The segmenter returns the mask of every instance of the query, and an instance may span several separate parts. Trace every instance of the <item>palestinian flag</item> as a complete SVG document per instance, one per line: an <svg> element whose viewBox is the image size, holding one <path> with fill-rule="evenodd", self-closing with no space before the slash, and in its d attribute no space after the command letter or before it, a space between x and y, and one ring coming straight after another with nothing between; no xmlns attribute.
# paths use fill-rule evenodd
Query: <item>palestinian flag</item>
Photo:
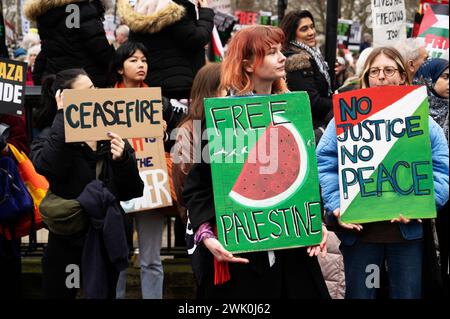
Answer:
<svg viewBox="0 0 450 319"><path fill-rule="evenodd" d="M211 61L214 62L219 62L223 60L224 56L224 49L217 29L214 25L212 32L211 47L212 45L212 54Z"/></svg>
<svg viewBox="0 0 450 319"><path fill-rule="evenodd" d="M436 58L440 57L445 50L448 50L449 46L449 4L437 4L435 5L430 5L424 6L424 13L418 33L418 37L423 38L426 44L431 57Z"/></svg>
<svg viewBox="0 0 450 319"><path fill-rule="evenodd" d="M395 86L366 89L339 94L333 97L334 110L338 140L340 203L342 221L348 223L363 223L387 220L397 217L401 214L408 218L433 218L436 214L435 207L428 113L429 109L426 88L417 86Z"/></svg>

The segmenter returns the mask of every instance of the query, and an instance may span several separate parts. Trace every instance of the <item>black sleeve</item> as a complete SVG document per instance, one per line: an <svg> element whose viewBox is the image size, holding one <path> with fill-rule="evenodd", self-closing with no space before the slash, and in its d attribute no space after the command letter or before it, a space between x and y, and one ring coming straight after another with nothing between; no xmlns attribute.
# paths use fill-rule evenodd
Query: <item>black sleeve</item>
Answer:
<svg viewBox="0 0 450 319"><path fill-rule="evenodd" d="M72 151L65 142L65 136L63 116L63 110L58 110L52 126L47 135L41 138L36 138L33 142L31 148L30 158L34 165L38 173L45 176L49 179L59 178L60 179L64 178L72 165Z"/></svg>
<svg viewBox="0 0 450 319"><path fill-rule="evenodd" d="M125 201L143 196L144 184L141 178L140 179L139 171L136 164L136 160L133 148L131 146L126 140L125 142L124 155L122 159L118 161L111 160L112 164L113 173L114 179L114 184L116 185L118 193L117 196L120 201Z"/></svg>
<svg viewBox="0 0 450 319"><path fill-rule="evenodd" d="M195 233L199 226L205 222L210 222L213 226L215 223L215 214L211 172L210 165L202 162L194 165L185 179L183 194L183 199L188 210L189 218Z"/></svg>
<svg viewBox="0 0 450 319"><path fill-rule="evenodd" d="M184 17L178 22L172 26L168 27L173 35L176 42L185 50L193 52L197 51L210 42L214 21L214 11L209 8L199 8L199 19L196 21L189 16Z"/></svg>
<svg viewBox="0 0 450 319"><path fill-rule="evenodd" d="M292 91L306 91L308 94L310 99L312 114L313 119L319 119L323 120L332 109L332 99L327 97L321 97L315 82L314 76L314 72L312 68L308 68L287 73L286 77L289 90Z"/></svg>
<svg viewBox="0 0 450 319"><path fill-rule="evenodd" d="M114 47L110 45L106 37L102 21L99 17L94 17L90 16L85 18L85 20L81 20L80 27L78 31L82 41L85 43L85 48L97 62L107 70L108 70L109 64L112 60L115 52Z"/></svg>
<svg viewBox="0 0 450 319"><path fill-rule="evenodd" d="M41 85L42 81L42 78L46 68L46 55L44 49L42 49L36 58L32 74L33 81L34 85Z"/></svg>

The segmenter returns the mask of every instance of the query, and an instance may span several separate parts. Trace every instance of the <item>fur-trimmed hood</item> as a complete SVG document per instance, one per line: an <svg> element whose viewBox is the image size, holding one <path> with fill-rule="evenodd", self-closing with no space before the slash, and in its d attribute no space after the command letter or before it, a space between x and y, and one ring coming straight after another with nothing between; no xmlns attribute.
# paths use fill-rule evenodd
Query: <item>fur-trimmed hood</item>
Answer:
<svg viewBox="0 0 450 319"><path fill-rule="evenodd" d="M289 49L284 53L287 57L285 65L286 72L292 72L309 68L312 66L311 61L311 55L305 50L291 46L287 48Z"/></svg>
<svg viewBox="0 0 450 319"><path fill-rule="evenodd" d="M24 13L27 18L31 21L36 21L38 17L44 14L50 10L54 8L61 7L69 4L73 4L90 1L92 0L27 0L24 5ZM111 2L107 0L102 0L103 5L108 8Z"/></svg>
<svg viewBox="0 0 450 319"><path fill-rule="evenodd" d="M185 8L182 6L170 0L167 5L160 9L155 5L156 11L150 14L143 14L135 11L130 4L128 0L118 0L118 14L121 18L124 24L128 25L131 31L145 33L156 33L164 28L181 20L185 13ZM158 0L147 0L156 2Z"/></svg>

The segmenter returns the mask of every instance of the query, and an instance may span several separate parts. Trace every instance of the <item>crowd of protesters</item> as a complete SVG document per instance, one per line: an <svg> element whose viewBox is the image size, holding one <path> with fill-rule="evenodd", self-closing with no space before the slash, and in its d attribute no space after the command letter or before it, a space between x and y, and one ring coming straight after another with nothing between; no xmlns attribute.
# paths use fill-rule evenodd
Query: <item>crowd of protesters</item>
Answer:
<svg viewBox="0 0 450 319"><path fill-rule="evenodd" d="M102 21L105 11L103 1L26 0L24 14L37 25L24 39L11 58L28 62L27 85L42 85L41 103L33 113L33 142L29 145L23 116L0 115L0 123L9 126L8 132L0 125L0 157L14 157L8 143L29 155L37 172L49 181L49 193L68 215L81 213L77 229L66 229L60 224L46 222L49 234L42 261L42 291L45 298L76 298L78 291L66 285L66 265L79 265L82 273L82 287L85 298L126 298L126 271L133 248L133 227L137 230L140 262L142 298L163 299L164 274L160 254L165 214L160 209L126 215L118 202L142 196L144 187L137 168L135 151L128 141L111 131L99 142L66 143L64 137L63 102L65 89L126 88L161 87L163 98L164 145L178 226L187 241L181 240L189 253L199 298L331 298L376 299L378 291L365 286L366 265L375 264L384 269L389 279L385 288L390 299L446 296L449 288L449 239L450 219L448 215L449 179L448 147L449 65L447 59L429 59L426 48L418 38L401 41L394 47L372 47L370 36L365 34L359 57L355 60L342 48L338 49L335 65L329 67L318 47L315 19L309 11L292 11L285 16L278 27L266 26L250 26L237 31L227 43L225 57L221 63L207 62L205 52L213 30L214 11L208 7L208 0L141 0L133 8L127 0L118 0L118 12L122 24L115 32L116 42L110 43L106 38ZM286 93L295 91L307 91L310 101L324 214L321 243L315 246L233 255L222 246L215 231L215 213L210 166L206 158L196 159L192 149L209 147L200 135L206 129L203 98ZM411 220L401 216L391 221L361 224L344 224L340 219L337 139L333 111L332 95L342 92L385 85L426 85L430 107L429 124L437 218L433 220ZM7 237L2 225L0 229L0 298L21 296L21 271L20 238ZM67 6L74 3L80 8L80 26L74 29L66 27ZM427 245L428 233L436 234L436 245ZM179 129L174 140L168 138L175 128ZM175 105L182 105L183 112L176 111Z"/></svg>

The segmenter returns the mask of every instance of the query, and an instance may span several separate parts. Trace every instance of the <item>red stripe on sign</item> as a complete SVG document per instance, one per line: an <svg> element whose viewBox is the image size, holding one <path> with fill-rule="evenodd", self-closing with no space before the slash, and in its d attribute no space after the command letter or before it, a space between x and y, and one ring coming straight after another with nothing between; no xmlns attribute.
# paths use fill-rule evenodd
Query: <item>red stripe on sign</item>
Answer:
<svg viewBox="0 0 450 319"><path fill-rule="evenodd" d="M336 125L344 123L350 123L352 126L359 123L382 110L388 107L419 87L420 86L385 86L383 87L379 87L364 89L342 93L333 96L333 108ZM343 128L337 128L337 136L343 133Z"/></svg>

